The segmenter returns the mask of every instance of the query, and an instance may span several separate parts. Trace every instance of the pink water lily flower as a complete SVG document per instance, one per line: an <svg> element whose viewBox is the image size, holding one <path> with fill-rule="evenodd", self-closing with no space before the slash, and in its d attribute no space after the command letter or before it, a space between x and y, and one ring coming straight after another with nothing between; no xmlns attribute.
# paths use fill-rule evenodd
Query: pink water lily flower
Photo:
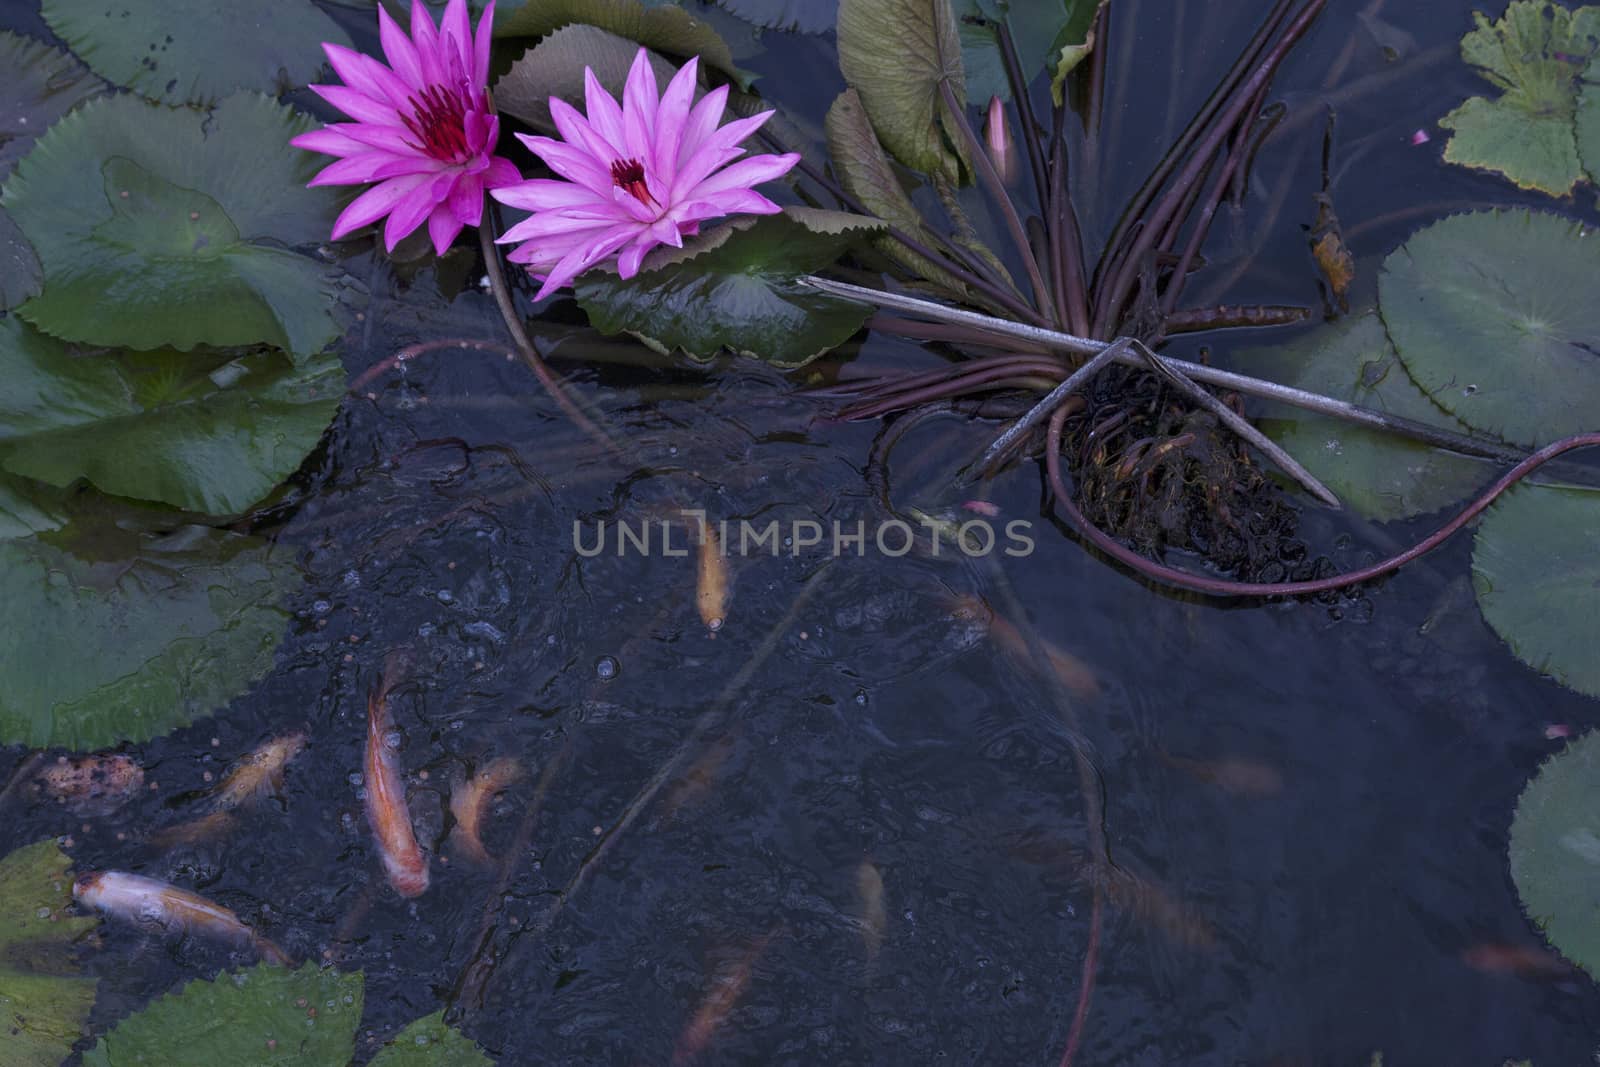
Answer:
<svg viewBox="0 0 1600 1067"><path fill-rule="evenodd" d="M683 237L696 234L702 221L729 214L771 214L782 209L751 187L786 174L800 158L797 154L744 156L741 144L769 118L771 111L720 125L729 89L721 85L694 102L698 59L688 61L661 94L645 48L639 50L627 77L621 106L601 85L591 69L586 69L586 117L560 99L550 98L551 115L562 138L518 135L560 178L531 180L491 191L496 200L534 213L507 231L500 242L521 244L507 256L544 280L538 298L570 283L577 275L617 253L621 277L634 277L646 253L660 244L682 247Z"/></svg>
<svg viewBox="0 0 1600 1067"><path fill-rule="evenodd" d="M291 139L294 146L342 158L320 171L310 186L378 183L351 202L336 220L331 237L336 240L387 215L383 238L388 251L425 221L436 252L443 254L463 227L481 223L485 190L520 181L520 174L509 160L492 155L500 125L487 93L494 2L488 4L473 35L466 0L450 0L437 28L421 0L412 0L409 38L379 4L380 42L390 65L334 44L323 44L330 63L346 84L309 87L356 121L329 125Z"/></svg>

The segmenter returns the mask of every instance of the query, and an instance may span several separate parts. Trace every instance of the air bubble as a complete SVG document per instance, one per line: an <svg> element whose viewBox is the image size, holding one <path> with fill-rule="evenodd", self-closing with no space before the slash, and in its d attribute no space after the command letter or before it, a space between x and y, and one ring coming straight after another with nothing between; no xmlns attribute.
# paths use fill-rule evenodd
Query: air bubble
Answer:
<svg viewBox="0 0 1600 1067"><path fill-rule="evenodd" d="M613 679L619 673L620 667L618 660L614 657L607 655L599 658L595 664L595 671L597 678L604 681Z"/></svg>

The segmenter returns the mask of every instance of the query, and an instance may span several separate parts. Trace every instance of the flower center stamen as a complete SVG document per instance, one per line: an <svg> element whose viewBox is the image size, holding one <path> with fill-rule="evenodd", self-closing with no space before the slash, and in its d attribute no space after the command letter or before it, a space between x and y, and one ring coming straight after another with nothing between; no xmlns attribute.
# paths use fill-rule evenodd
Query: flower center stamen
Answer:
<svg viewBox="0 0 1600 1067"><path fill-rule="evenodd" d="M433 85L410 98L413 113L403 120L406 127L420 141L410 146L438 160L451 163L461 163L473 155L465 134L465 116L469 103L464 93L450 91L439 85Z"/></svg>
<svg viewBox="0 0 1600 1067"><path fill-rule="evenodd" d="M642 163L635 158L626 161L618 160L612 162L610 172L616 187L621 188L642 204L659 208L659 204L650 192L646 183Z"/></svg>

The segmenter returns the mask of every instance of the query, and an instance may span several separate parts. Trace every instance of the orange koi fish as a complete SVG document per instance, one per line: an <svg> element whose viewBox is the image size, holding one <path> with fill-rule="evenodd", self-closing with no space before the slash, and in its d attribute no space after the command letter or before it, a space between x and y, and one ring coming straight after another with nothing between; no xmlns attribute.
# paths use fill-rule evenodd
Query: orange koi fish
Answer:
<svg viewBox="0 0 1600 1067"><path fill-rule="evenodd" d="M388 706L388 697L393 681L391 667L369 695L367 740L365 755L366 810L390 884L404 897L416 897L427 889L430 881L428 862L416 840L405 796L404 783L397 753L387 740L393 728Z"/></svg>
<svg viewBox="0 0 1600 1067"><path fill-rule="evenodd" d="M452 847L469 859L481 865L488 865L492 860L481 840L480 827L484 810L491 799L523 777L523 769L516 760L504 757L492 761L471 777L458 779L453 786L450 801L450 811L455 823L449 838Z"/></svg>
<svg viewBox="0 0 1600 1067"><path fill-rule="evenodd" d="M75 899L87 906L131 922L155 924L174 932L205 935L220 940L248 944L267 962L287 966L290 959L269 940L257 934L230 910L206 898L155 879L118 871L84 873L75 881L72 891Z"/></svg>
<svg viewBox="0 0 1600 1067"><path fill-rule="evenodd" d="M161 844L196 841L211 837L223 830L232 819L232 813L241 806L281 789L285 767L304 749L307 740L305 733L295 732L266 742L238 762L211 795L207 804L208 812L201 817L161 831L152 836L152 841Z"/></svg>

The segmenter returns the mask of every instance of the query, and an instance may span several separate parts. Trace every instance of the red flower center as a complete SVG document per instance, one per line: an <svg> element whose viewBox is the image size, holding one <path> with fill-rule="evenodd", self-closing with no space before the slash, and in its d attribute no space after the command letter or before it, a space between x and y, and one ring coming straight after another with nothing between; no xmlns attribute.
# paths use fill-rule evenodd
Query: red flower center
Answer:
<svg viewBox="0 0 1600 1067"><path fill-rule="evenodd" d="M469 102L464 93L450 91L439 85L432 85L419 94L411 96L412 114L404 119L405 126L420 141L411 146L435 159L451 163L464 162L474 153L467 141L464 124Z"/></svg>
<svg viewBox="0 0 1600 1067"><path fill-rule="evenodd" d="M641 203L650 206L660 206L648 189L642 164L638 159L631 159L626 161L618 160L612 162L610 170L615 186L623 189Z"/></svg>

